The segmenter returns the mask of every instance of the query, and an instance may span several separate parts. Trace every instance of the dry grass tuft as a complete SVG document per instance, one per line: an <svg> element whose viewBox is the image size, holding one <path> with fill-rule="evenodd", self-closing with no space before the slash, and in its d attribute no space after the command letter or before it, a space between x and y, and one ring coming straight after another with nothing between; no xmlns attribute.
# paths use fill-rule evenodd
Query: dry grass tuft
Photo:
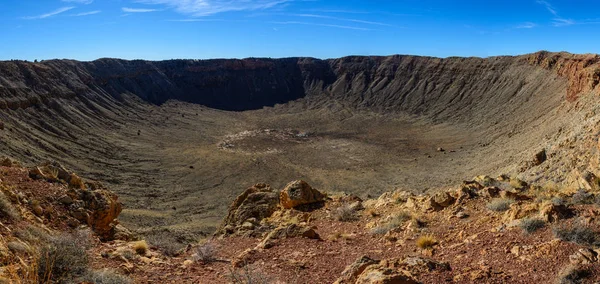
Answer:
<svg viewBox="0 0 600 284"><path fill-rule="evenodd" d="M213 262L217 260L217 256L218 252L217 247L214 243L210 242L208 242L198 246L195 253L193 257L195 261L200 261L205 264Z"/></svg>
<svg viewBox="0 0 600 284"><path fill-rule="evenodd" d="M132 245L132 249L138 254L141 255L145 255L147 252L149 248L149 247L146 241L145 240L141 240L141 241L134 242Z"/></svg>
<svg viewBox="0 0 600 284"><path fill-rule="evenodd" d="M503 198L493 198L486 206L489 210L497 212L502 212L507 211L510 207L510 205L515 202L511 199Z"/></svg>
<svg viewBox="0 0 600 284"><path fill-rule="evenodd" d="M423 235L418 238L416 242L417 247L418 247L421 249L432 249L436 244L437 246L438 242L432 235Z"/></svg>

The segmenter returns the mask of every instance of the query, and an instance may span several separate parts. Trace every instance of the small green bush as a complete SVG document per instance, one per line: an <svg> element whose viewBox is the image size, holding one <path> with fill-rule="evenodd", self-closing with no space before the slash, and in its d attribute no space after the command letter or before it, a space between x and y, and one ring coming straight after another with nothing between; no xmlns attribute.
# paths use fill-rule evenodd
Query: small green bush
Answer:
<svg viewBox="0 0 600 284"><path fill-rule="evenodd" d="M526 233L530 234L544 227L545 227L546 223L545 221L539 218L525 218L520 221L519 225L522 230Z"/></svg>
<svg viewBox="0 0 600 284"><path fill-rule="evenodd" d="M486 206L489 210L497 212L503 212L509 209L511 204L515 202L511 199L503 198L493 198Z"/></svg>

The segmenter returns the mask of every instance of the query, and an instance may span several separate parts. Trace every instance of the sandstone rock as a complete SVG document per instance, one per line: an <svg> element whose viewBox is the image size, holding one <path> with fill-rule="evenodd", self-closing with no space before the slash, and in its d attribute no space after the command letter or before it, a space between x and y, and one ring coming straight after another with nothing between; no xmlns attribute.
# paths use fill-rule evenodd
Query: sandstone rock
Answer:
<svg viewBox="0 0 600 284"><path fill-rule="evenodd" d="M502 190L501 192L500 190L500 197L503 198L512 199L518 201L529 200L533 199L527 196L514 192L506 190Z"/></svg>
<svg viewBox="0 0 600 284"><path fill-rule="evenodd" d="M486 187L481 190L480 195L483 197L490 198L494 198L498 197L501 191L501 189L497 187Z"/></svg>
<svg viewBox="0 0 600 284"><path fill-rule="evenodd" d="M450 206L454 203L456 199L447 192L437 192L433 197L433 201L442 207L446 207Z"/></svg>
<svg viewBox="0 0 600 284"><path fill-rule="evenodd" d="M237 228L248 220L253 218L256 224L263 219L271 216L277 209L279 202L279 196L275 191L274 193L268 184L257 184L247 189L241 194L236 199L230 206L228 214L219 229L216 233L221 235L235 233Z"/></svg>
<svg viewBox="0 0 600 284"><path fill-rule="evenodd" d="M299 206L321 202L324 200L324 195L317 190L313 188L307 183L304 181L298 180L289 183L280 193L280 202L283 207L287 209L295 208Z"/></svg>
<svg viewBox="0 0 600 284"><path fill-rule="evenodd" d="M269 233L265 239L278 239L287 238L300 237L312 239L320 239L320 237L313 227L311 227L304 225L291 224L286 226L281 226L275 229Z"/></svg>
<svg viewBox="0 0 600 284"><path fill-rule="evenodd" d="M492 178L488 176L482 175L483 176L478 176L474 178L474 182L475 182L485 187L497 186L498 183L497 180Z"/></svg>
<svg viewBox="0 0 600 284"><path fill-rule="evenodd" d="M247 249L232 260L231 263L234 268L239 268L248 265L251 258L258 251L255 249Z"/></svg>
<svg viewBox="0 0 600 284"><path fill-rule="evenodd" d="M439 262L431 259L420 257L407 257L403 262L411 271L411 273L416 274L430 272L435 270L444 271L450 270L450 264L443 262Z"/></svg>
<svg viewBox="0 0 600 284"><path fill-rule="evenodd" d="M367 267L364 272L360 274L355 283L358 284L415 284L419 283L414 279L400 272L391 269L379 267L378 265L373 265Z"/></svg>
<svg viewBox="0 0 600 284"><path fill-rule="evenodd" d="M586 248L582 248L573 254L569 256L569 260L571 264L578 265L585 265L593 263L598 261L597 253L594 251L590 249Z"/></svg>
<svg viewBox="0 0 600 284"><path fill-rule="evenodd" d="M368 266L373 265L378 263L379 261L374 260L366 256L361 256L351 264L346 267L339 278L333 284L351 284L355 283L358 277Z"/></svg>
<svg viewBox="0 0 600 284"><path fill-rule="evenodd" d="M568 207L562 204L558 205L551 203L546 203L541 205L541 207L539 211L542 218L543 219L547 222L555 222L562 219L568 218L572 214Z"/></svg>
<svg viewBox="0 0 600 284"><path fill-rule="evenodd" d="M519 203L514 203L510 205L509 210L505 212L503 218L503 222L507 223L530 216L537 214L539 209L538 204L534 203L521 204Z"/></svg>
<svg viewBox="0 0 600 284"><path fill-rule="evenodd" d="M94 232L103 240L112 240L114 237L114 228L118 223L117 218L122 210L122 205L118 200L117 195L107 190L101 190L91 191L83 190L83 199L85 203L85 207L89 212L89 216L87 222Z"/></svg>

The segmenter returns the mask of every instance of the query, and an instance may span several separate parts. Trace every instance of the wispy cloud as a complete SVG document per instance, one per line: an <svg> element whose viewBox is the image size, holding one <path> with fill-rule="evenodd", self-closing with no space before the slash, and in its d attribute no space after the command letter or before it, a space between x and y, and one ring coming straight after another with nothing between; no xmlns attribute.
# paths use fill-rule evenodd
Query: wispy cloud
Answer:
<svg viewBox="0 0 600 284"><path fill-rule="evenodd" d="M173 9L179 13L197 17L211 15L224 12L239 11L247 11L267 9L273 8L293 1L291 0L210 0L136 0L135 2L144 4L163 5Z"/></svg>
<svg viewBox="0 0 600 284"><path fill-rule="evenodd" d="M182 19L168 20L166 21L175 22L219 22L224 21L226 20L220 19L208 19L200 18L202 19L195 18L193 19Z"/></svg>
<svg viewBox="0 0 600 284"><path fill-rule="evenodd" d="M122 10L123 12L128 13L144 13L160 11L157 9L151 9L137 8L133 8L123 7Z"/></svg>
<svg viewBox="0 0 600 284"><path fill-rule="evenodd" d="M537 24L535 23L530 22L526 22L520 25L516 26L517 29L529 29L537 27Z"/></svg>
<svg viewBox="0 0 600 284"><path fill-rule="evenodd" d="M368 21L356 19L344 18L337 17L324 15L312 14L293 14L293 16L303 17L312 18L331 19L332 20L345 21L371 25L390 26L394 26L389 24L378 22Z"/></svg>
<svg viewBox="0 0 600 284"><path fill-rule="evenodd" d="M372 31L372 29L350 26L341 25L327 24L323 24L310 22L292 21L276 21L272 22L268 22L273 24L288 25L303 25L318 26L335 28L346 29L355 30L368 31Z"/></svg>
<svg viewBox="0 0 600 284"><path fill-rule="evenodd" d="M558 18L554 18L552 24L556 27L568 26L576 24L576 21L575 21L571 19Z"/></svg>
<svg viewBox="0 0 600 284"><path fill-rule="evenodd" d="M64 7L60 8L48 13L40 15L35 16L31 16L23 17L23 19L31 20L36 19L43 19L51 17L65 12L75 8L75 7L70 6L72 7Z"/></svg>
<svg viewBox="0 0 600 284"><path fill-rule="evenodd" d="M71 3L86 4L84 5L90 4L94 2L94 0L60 0L63 2Z"/></svg>
<svg viewBox="0 0 600 284"><path fill-rule="evenodd" d="M101 13L103 11L97 10L94 11L84 12L76 14L70 15L73 16L77 16L77 17L81 16L85 16L97 14Z"/></svg>
<svg viewBox="0 0 600 284"><path fill-rule="evenodd" d="M543 0L537 0L536 2L539 4L544 6L549 12L555 16L558 16L558 12L557 11L552 4L547 1Z"/></svg>

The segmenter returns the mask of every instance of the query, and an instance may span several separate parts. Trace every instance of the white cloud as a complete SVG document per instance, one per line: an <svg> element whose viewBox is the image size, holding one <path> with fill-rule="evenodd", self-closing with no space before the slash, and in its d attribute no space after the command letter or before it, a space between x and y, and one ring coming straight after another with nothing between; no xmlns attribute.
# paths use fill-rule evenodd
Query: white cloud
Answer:
<svg viewBox="0 0 600 284"><path fill-rule="evenodd" d="M516 27L518 29L529 29L537 27L537 24L535 23L530 22L526 22Z"/></svg>
<svg viewBox="0 0 600 284"><path fill-rule="evenodd" d="M259 10L272 8L293 1L291 0L136 0L135 2L144 4L163 5L167 6L175 10L176 12L193 16L206 16L224 12L235 11Z"/></svg>
<svg viewBox="0 0 600 284"><path fill-rule="evenodd" d="M94 0L61 0L62 2L75 3L82 4L86 4L84 5L90 4L94 2Z"/></svg>
<svg viewBox="0 0 600 284"><path fill-rule="evenodd" d="M544 0L537 0L536 2L539 4L543 5L550 13L556 16L558 15L557 11L556 10L553 6L553 5L548 2Z"/></svg>
<svg viewBox="0 0 600 284"><path fill-rule="evenodd" d="M128 13L142 13L155 12L160 10L154 9L149 9L137 8L133 8L123 7L122 10L123 12Z"/></svg>
<svg viewBox="0 0 600 284"><path fill-rule="evenodd" d="M273 24L288 25L304 25L317 26L328 27L344 29L358 30L365 31L371 31L371 29L358 27L348 26L342 25L326 24L314 23L310 22L292 21L286 21L282 22L269 22Z"/></svg>
<svg viewBox="0 0 600 284"><path fill-rule="evenodd" d="M72 16L84 16L98 14L102 12L98 10L94 11L84 12L80 13L71 15Z"/></svg>
<svg viewBox="0 0 600 284"><path fill-rule="evenodd" d="M357 23L373 25L388 26L392 26L392 25L384 23L379 22L367 21L363 20L346 18L342 18L330 16L314 14L294 14L293 16L303 17L312 18L318 18L335 20L353 22Z"/></svg>
<svg viewBox="0 0 600 284"><path fill-rule="evenodd" d="M38 19L42 19L51 17L65 12L75 8L76 7L62 7L51 12L44 14L35 16L31 16L23 17L23 19L29 19L27 20Z"/></svg>
<svg viewBox="0 0 600 284"><path fill-rule="evenodd" d="M556 19L553 19L553 26L558 27L564 26L568 26L576 24L577 23L573 20L569 19L558 18L554 18Z"/></svg>

